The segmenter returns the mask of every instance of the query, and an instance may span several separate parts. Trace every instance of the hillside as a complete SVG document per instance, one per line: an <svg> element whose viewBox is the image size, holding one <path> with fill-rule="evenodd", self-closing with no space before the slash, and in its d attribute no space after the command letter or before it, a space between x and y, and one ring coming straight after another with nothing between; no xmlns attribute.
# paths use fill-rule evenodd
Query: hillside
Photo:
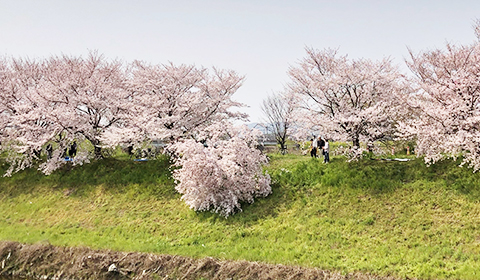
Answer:
<svg viewBox="0 0 480 280"><path fill-rule="evenodd" d="M347 164L343 158L334 158L327 166L317 160L295 155L271 155L271 163L267 168L274 181L272 195L243 207L243 211L226 219L208 212L197 213L189 209L174 190L174 183L170 176L168 158L145 162L135 162L124 159L107 159L79 167L66 167L47 177L35 170L28 170L0 180L0 239L26 243L47 242L53 245L68 246L84 246L101 249L169 254L198 258L207 256L222 260L237 260L258 261L273 264L296 265L343 273L363 272L377 275L429 279L477 279L475 268L480 266L480 175L447 160L427 168L420 159L407 162L364 160Z"/></svg>

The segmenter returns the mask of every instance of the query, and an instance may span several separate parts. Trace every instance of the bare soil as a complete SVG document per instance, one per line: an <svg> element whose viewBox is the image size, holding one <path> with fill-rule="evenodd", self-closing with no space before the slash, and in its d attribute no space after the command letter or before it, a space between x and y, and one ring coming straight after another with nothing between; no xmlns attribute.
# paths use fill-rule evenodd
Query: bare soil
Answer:
<svg viewBox="0 0 480 280"><path fill-rule="evenodd" d="M255 262L218 260L211 258L196 259L179 256L150 254L146 253L118 252L107 250L95 250L79 247L59 247L41 243L30 245L6 241L0 241L0 278L13 279L124 279L205 279L213 280L218 279L286 279L359 280L375 279L382 280L392 280L400 278L383 277L360 273L344 275L337 273L311 268L305 268L293 266L267 264Z"/></svg>

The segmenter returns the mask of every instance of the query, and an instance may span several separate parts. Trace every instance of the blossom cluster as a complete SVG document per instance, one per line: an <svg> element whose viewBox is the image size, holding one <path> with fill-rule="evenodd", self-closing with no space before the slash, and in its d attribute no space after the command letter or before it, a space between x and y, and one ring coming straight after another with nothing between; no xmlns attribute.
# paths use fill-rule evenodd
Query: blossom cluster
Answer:
<svg viewBox="0 0 480 280"><path fill-rule="evenodd" d="M463 156L462 165L468 165L475 171L480 170L480 42L460 47L448 43L446 50L435 50L418 54L411 53L411 61L407 64L416 76L418 87L417 94L408 100L409 106L417 112L410 120L399 122L400 132L405 136L415 137L417 142L416 153L424 155L426 163L433 163L444 158Z"/></svg>
<svg viewBox="0 0 480 280"><path fill-rule="evenodd" d="M223 131L216 129L207 134L204 143L191 139L185 139L172 145L168 148L177 154L176 164L182 168L174 170L174 177L178 182L176 189L182 195L182 199L193 209L198 211L211 210L225 217L241 210L241 202L253 203L255 197L267 196L271 192L270 177L262 172L262 165L267 163L267 158L254 146L258 144L249 129L245 127L234 128L227 126L223 126Z"/></svg>

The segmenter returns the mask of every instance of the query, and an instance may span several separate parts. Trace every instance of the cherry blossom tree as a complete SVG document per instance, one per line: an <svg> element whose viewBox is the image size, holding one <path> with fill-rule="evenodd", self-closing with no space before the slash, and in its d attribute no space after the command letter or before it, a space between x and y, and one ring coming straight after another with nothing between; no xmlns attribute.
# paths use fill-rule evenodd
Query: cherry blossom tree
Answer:
<svg viewBox="0 0 480 280"><path fill-rule="evenodd" d="M174 177L178 182L176 190L182 194L182 198L194 211L203 211L210 210L226 217L241 210L241 202L253 203L256 197L264 197L271 193L270 180L269 174L262 174L262 165L267 163L267 157L255 148L258 144L256 140L258 136L245 126L235 127L230 122L216 122L206 128L193 139L182 139L169 147L176 155L175 164L181 168L174 170Z"/></svg>
<svg viewBox="0 0 480 280"><path fill-rule="evenodd" d="M402 123L401 132L404 137L416 137L416 154L424 156L426 162L431 163L449 157L463 156L462 165L467 164L475 171L480 170L480 43L476 42L470 45L460 46L446 44L446 49L437 49L416 54L410 51L412 61L406 62L416 77L416 82L419 88L414 97L409 100L409 105L418 113L417 117L410 121ZM479 24L477 24L477 36L480 40L479 29Z"/></svg>
<svg viewBox="0 0 480 280"><path fill-rule="evenodd" d="M8 65L10 71L2 71L14 78L2 78L2 120L8 120L6 126L10 129L3 129L4 136L6 131L10 132L8 138L12 144L8 148L11 167L7 174L31 166L34 160L39 159L40 152L46 145L50 145L51 151L46 161L40 164L40 169L47 174L56 169L64 163L63 159L72 142L82 143L86 141L92 145L94 153L89 152L88 146L79 145L79 151L73 164L81 164L89 161L92 157L100 158L103 145L104 135L107 130L123 121L129 113L128 108L129 100L127 91L123 89L125 77L121 62L107 62L102 56L91 52L86 60L80 57L55 57L39 62L20 59L12 59Z"/></svg>
<svg viewBox="0 0 480 280"><path fill-rule="evenodd" d="M0 81L1 106L2 132L2 150L8 154L7 159L11 167L7 170L6 175L10 175L15 172L31 166L35 160L39 159L42 147L45 143L51 140L58 131L54 124L47 119L45 115L45 105L41 100L36 98L35 92L39 90L44 76L42 71L43 67L42 62L19 59L3 60L2 78Z"/></svg>
<svg viewBox="0 0 480 280"><path fill-rule="evenodd" d="M176 190L182 194L182 199L193 209L197 211L209 210L227 216L241 210L241 202L252 203L255 197L268 195L270 191L270 177L262 174L262 165L267 163L267 158L256 149L256 139L250 130L234 128L231 121L237 119L246 119L245 115L232 110L243 105L232 100L232 96L242 84L243 78L233 71L213 69L211 74L207 69L184 65L150 65L137 61L132 66L131 77L128 82L128 87L133 97L135 121L133 127L139 130L137 135L146 135L149 139L158 138L167 141L169 145L166 150L172 155L172 159L178 167L175 171L175 178L178 182Z"/></svg>
<svg viewBox="0 0 480 280"><path fill-rule="evenodd" d="M20 98L19 90L14 80L14 72L10 69L9 64L6 59L3 58L0 62L0 143L3 143L10 138L8 136L7 138L8 130L11 126L11 122L16 111L15 105Z"/></svg>
<svg viewBox="0 0 480 280"><path fill-rule="evenodd" d="M244 106L230 98L242 84L243 78L233 71L213 69L213 75L207 69L184 65L176 66L172 64L162 65L150 65L138 61L132 64L131 78L128 82L130 90L133 94L136 126L151 138L158 138L170 141L187 137L194 133L203 129L213 123L226 119L245 119L246 115L231 111L234 107Z"/></svg>
<svg viewBox="0 0 480 280"><path fill-rule="evenodd" d="M400 102L409 91L409 87L403 76L390 60L373 61L365 59L351 60L346 56L339 56L336 50L328 49L320 51L306 48L307 56L294 67L290 68L288 73L291 80L288 85L288 91L297 97L297 105L298 109L295 113L296 123L310 129L303 129L304 132L312 129L319 131L329 138L345 141L352 141L354 147L359 147L361 141L374 141L388 139L394 136L396 120L404 110Z"/></svg>
<svg viewBox="0 0 480 280"><path fill-rule="evenodd" d="M16 138L17 131L13 122L19 114L19 105L22 98L22 93L16 82L15 72L11 69L11 65L7 59L3 58L0 62L0 148L3 153L8 155L6 158L10 164L10 168L6 173L11 173L17 168L21 169L25 165L30 165L31 159L26 157L20 158L16 157L16 144L18 144L11 140Z"/></svg>
<svg viewBox="0 0 480 280"><path fill-rule="evenodd" d="M37 94L51 106L48 110L48 118L64 129L72 140L76 139L80 141L87 140L94 147L94 158L102 158L102 147L106 144L101 141L109 138L102 137L107 130L127 120L129 116L130 96L128 91L124 89L125 73L122 62L116 61L108 61L102 56L92 51L87 58L62 56L52 58L48 61L47 70L47 80L42 91Z"/></svg>

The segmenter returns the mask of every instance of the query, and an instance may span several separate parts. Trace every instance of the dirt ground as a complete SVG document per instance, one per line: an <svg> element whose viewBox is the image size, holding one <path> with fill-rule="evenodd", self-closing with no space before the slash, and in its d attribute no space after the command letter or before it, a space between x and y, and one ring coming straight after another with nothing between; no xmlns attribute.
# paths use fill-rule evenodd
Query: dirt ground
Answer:
<svg viewBox="0 0 480 280"><path fill-rule="evenodd" d="M211 280L220 279L224 280L229 279L288 279L361 280L373 279L392 280L400 278L382 277L364 274L354 274L344 275L316 269L282 265L274 265L255 262L217 260L212 258L194 259L185 257L168 255L159 255L144 253L136 253L118 252L106 250L93 250L88 248L66 247L58 247L42 243L31 245L21 244L16 242L0 241L0 278L13 279L146 279L207 279Z"/></svg>

